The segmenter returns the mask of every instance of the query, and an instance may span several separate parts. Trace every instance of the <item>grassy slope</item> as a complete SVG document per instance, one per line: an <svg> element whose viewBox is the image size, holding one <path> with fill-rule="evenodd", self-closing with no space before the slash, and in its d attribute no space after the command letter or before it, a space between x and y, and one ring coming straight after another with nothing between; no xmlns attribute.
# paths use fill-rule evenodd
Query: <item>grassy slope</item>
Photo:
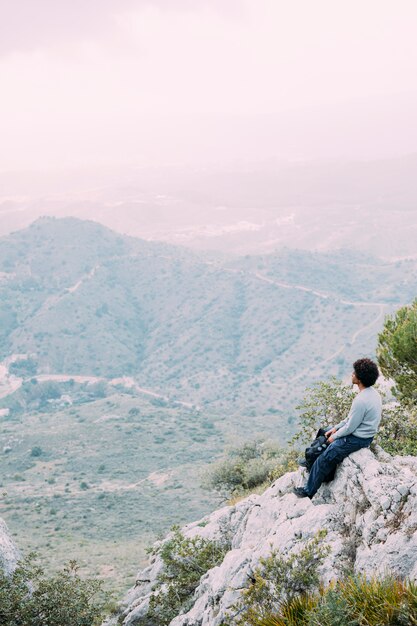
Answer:
<svg viewBox="0 0 417 626"><path fill-rule="evenodd" d="M129 578L144 555L144 545L175 522L182 523L199 517L215 506L217 501L199 487L200 469L216 455L224 440L224 434L215 421L178 408L158 408L146 399L118 394L91 403L41 412L32 412L1 421L0 428L0 449L11 448L2 454L2 496L0 502L0 514L9 524L22 550L35 549L52 565L60 563L71 557L78 558L90 573L111 575L111 586L119 588L132 582ZM32 456L31 451L38 446L43 450L41 456Z"/></svg>

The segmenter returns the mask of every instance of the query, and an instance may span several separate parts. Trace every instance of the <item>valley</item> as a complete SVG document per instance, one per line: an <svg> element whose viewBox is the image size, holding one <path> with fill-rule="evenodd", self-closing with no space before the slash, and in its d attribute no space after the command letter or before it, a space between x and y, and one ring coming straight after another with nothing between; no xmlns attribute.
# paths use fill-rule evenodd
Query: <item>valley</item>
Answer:
<svg viewBox="0 0 417 626"><path fill-rule="evenodd" d="M173 524L198 519L220 504L217 497L203 490L200 483L209 464L218 459L228 447L257 438L269 438L284 446L296 429L297 405L309 385L332 374L345 379L357 355L374 355L377 335L385 316L413 299L417 282L417 263L412 259L392 262L352 251L318 252L281 248L270 254L237 256L200 253L163 243L122 236L96 223L74 219L41 218L25 229L0 238L0 443L1 483L0 516L6 520L23 552L35 549L55 568L70 557L79 560L83 572L104 577L108 589L118 595L132 583L137 566L145 559L145 547Z"/></svg>

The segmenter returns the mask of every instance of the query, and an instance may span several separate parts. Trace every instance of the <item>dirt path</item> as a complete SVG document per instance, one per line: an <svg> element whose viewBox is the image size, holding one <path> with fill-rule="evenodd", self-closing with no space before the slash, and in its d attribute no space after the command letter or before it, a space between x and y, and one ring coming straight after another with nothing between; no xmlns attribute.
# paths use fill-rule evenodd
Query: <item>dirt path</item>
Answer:
<svg viewBox="0 0 417 626"><path fill-rule="evenodd" d="M93 267L91 271L87 273L79 279L77 283L74 285L65 289L66 293L73 293L78 290L81 285L87 280L91 279L95 274L97 270L100 266L98 263L97 265Z"/></svg>
<svg viewBox="0 0 417 626"><path fill-rule="evenodd" d="M292 289L310 293L320 298L333 300L344 304L358 307L377 306L377 307L386 306L382 303L376 302L366 302L346 300L337 296L329 294L301 285L296 285L274 280L264 276L257 272L251 274L260 280L286 289Z"/></svg>

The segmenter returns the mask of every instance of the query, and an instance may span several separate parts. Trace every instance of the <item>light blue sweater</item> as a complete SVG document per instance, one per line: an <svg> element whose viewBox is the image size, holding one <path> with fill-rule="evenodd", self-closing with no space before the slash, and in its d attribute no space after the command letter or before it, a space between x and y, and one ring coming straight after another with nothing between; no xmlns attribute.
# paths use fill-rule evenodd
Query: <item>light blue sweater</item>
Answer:
<svg viewBox="0 0 417 626"><path fill-rule="evenodd" d="M381 418L382 408L382 402L379 393L372 387L367 387L360 392L354 399L347 417L334 427L338 430L331 436L335 439L345 437L350 434L354 435L361 438L368 438L372 437L377 433Z"/></svg>

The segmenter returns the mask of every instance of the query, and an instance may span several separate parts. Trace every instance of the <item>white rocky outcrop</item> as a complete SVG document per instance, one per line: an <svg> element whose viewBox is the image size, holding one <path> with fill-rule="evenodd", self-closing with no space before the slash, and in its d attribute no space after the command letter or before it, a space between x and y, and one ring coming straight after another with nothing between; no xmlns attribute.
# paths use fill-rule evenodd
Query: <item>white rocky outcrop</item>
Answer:
<svg viewBox="0 0 417 626"><path fill-rule="evenodd" d="M10 535L7 527L4 521L0 518L0 569L1 569L8 574L8 573L12 572L16 565L19 555L18 551Z"/></svg>
<svg viewBox="0 0 417 626"><path fill-rule="evenodd" d="M331 549L321 570L321 577L324 583L336 578L347 565L367 574L390 571L417 580L417 457L391 457L377 447L374 454L368 448L354 453L339 466L334 482L322 486L312 501L307 498L299 499L292 493L292 488L303 484L303 470L287 474L278 480L262 495L253 495L233 506L229 506L216 511L202 520L185 526L182 530L187 537L199 535L212 539L220 539L226 533L231 539L231 547L221 565L210 570L202 577L194 595L192 608L187 613L178 615L169 626L218 626L240 595L240 590L248 585L250 576L262 556L266 556L274 549L286 554L297 550L320 530L325 529L327 533L325 541ZM164 565L157 553L147 568L139 573L135 587L130 590L121 607L121 615L106 622L107 626L112 624L158 626L145 619L150 595L159 586L158 575Z"/></svg>

